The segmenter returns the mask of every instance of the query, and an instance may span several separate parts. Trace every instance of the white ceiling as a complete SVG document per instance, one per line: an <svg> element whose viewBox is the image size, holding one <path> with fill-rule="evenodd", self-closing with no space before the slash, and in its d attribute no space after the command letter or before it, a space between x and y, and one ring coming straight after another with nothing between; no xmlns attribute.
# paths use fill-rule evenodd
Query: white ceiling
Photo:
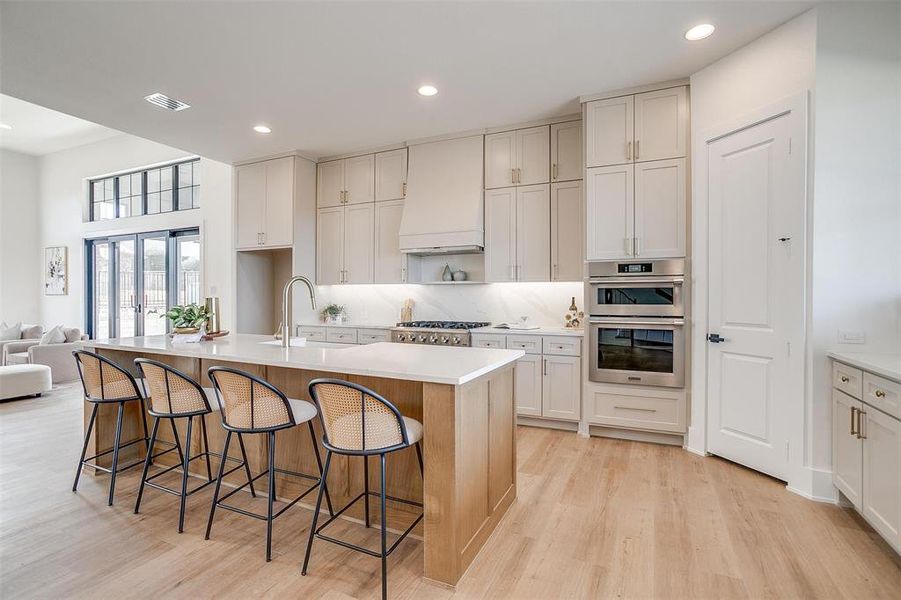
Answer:
<svg viewBox="0 0 901 600"><path fill-rule="evenodd" d="M42 155L99 141L122 133L103 126L8 96L0 94L0 123L11 126L12 129L0 128L0 148L32 155Z"/></svg>
<svg viewBox="0 0 901 600"><path fill-rule="evenodd" d="M685 77L811 7L813 2L428 2L177 2L3 2L0 6L0 88L1 92L185 150L227 162L295 150L313 157L441 134L521 122L578 111L578 95ZM173 114L146 103L142 98L156 90L189 103L193 108ZM718 31L705 41L690 43L683 39L684 30L700 22L713 22ZM435 83L439 96L420 98L414 91L423 82ZM262 122L274 130L269 136L254 133L251 127Z"/></svg>

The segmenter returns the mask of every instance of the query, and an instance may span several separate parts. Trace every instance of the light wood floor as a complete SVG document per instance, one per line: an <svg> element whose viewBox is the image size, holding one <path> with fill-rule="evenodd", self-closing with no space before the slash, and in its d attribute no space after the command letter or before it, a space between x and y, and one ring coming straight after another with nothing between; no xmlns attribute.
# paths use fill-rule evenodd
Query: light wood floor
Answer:
<svg viewBox="0 0 901 600"><path fill-rule="evenodd" d="M389 592L393 598L439 599L454 598L897 598L901 589L901 559L852 511L808 501L786 491L782 484L722 460L697 457L677 448L622 441L580 438L571 433L522 427L518 431L519 498L454 592L423 581L421 542L407 539L389 561ZM292 509L274 524L274 562L264 563L264 524L230 512L217 517L210 542L202 540L211 489L190 498L185 533L176 534L177 498L152 490L146 491L141 516L132 514L138 475L134 470L119 478L116 506L106 507L107 477L83 476L78 495L69 491L83 433L79 388L70 385L37 399L0 403L0 595L4 598L230 598L275 597L345 599L378 597L378 560L317 541L308 577L301 577L299 566L312 513L302 508ZM352 523L338 523L333 533L376 544L377 535Z"/></svg>

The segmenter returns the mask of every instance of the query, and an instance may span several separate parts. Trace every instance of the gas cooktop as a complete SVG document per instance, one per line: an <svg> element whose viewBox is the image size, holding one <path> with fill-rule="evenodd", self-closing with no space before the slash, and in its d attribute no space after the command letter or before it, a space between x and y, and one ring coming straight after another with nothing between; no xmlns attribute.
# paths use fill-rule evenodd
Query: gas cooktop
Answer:
<svg viewBox="0 0 901 600"><path fill-rule="evenodd" d="M487 322L443 321L409 321L398 323L396 327L392 329L392 341L398 343L411 343L437 345L470 346L471 342L469 330L491 325Z"/></svg>
<svg viewBox="0 0 901 600"><path fill-rule="evenodd" d="M397 323L397 327L431 329L473 329L487 326L491 324L487 322L448 321L410 321Z"/></svg>

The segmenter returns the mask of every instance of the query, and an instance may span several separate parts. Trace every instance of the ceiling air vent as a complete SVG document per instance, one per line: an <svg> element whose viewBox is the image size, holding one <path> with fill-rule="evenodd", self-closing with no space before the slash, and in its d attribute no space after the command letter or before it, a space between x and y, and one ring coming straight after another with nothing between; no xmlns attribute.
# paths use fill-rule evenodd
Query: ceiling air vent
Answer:
<svg viewBox="0 0 901 600"><path fill-rule="evenodd" d="M173 111L180 111L191 107L190 105L181 101L169 97L161 93L157 92L145 97L145 100L162 108Z"/></svg>

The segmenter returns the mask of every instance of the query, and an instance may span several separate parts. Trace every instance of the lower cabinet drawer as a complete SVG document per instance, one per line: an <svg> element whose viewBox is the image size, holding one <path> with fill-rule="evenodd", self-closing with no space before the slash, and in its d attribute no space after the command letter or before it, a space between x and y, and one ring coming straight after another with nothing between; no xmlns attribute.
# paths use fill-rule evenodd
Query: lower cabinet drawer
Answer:
<svg viewBox="0 0 901 600"><path fill-rule="evenodd" d="M326 328L322 327L308 327L302 326L298 328L298 336L311 341L326 341Z"/></svg>
<svg viewBox="0 0 901 600"><path fill-rule="evenodd" d="M581 356L581 350L582 338L577 336L545 336L543 339L543 353L551 355L577 356Z"/></svg>
<svg viewBox="0 0 901 600"><path fill-rule="evenodd" d="M832 368L832 381L833 387L842 391L852 397L858 399L862 399L862 385L863 375L861 370L835 361L833 361Z"/></svg>
<svg viewBox="0 0 901 600"><path fill-rule="evenodd" d="M513 349L522 350L529 354L541 354L542 350L542 340L540 336L528 335L506 335L506 349Z"/></svg>
<svg viewBox="0 0 901 600"><path fill-rule="evenodd" d="M635 396L612 392L600 392L596 391L592 393L593 411L590 423L619 427L644 429L680 433L684 433L686 429L685 403L682 398L659 396Z"/></svg>
<svg viewBox="0 0 901 600"><path fill-rule="evenodd" d="M502 349L506 348L506 336L499 334L471 334L471 347L492 348L497 348Z"/></svg>
<svg viewBox="0 0 901 600"><path fill-rule="evenodd" d="M885 379L867 372L863 373L863 401L896 418L901 419L901 384Z"/></svg>
<svg viewBox="0 0 901 600"><path fill-rule="evenodd" d="M357 329L357 343L362 344L367 344L381 342L391 342L391 335L389 330L373 329Z"/></svg>
<svg viewBox="0 0 901 600"><path fill-rule="evenodd" d="M348 343L353 344L357 343L357 330L349 328L329 328L327 332L327 342Z"/></svg>

